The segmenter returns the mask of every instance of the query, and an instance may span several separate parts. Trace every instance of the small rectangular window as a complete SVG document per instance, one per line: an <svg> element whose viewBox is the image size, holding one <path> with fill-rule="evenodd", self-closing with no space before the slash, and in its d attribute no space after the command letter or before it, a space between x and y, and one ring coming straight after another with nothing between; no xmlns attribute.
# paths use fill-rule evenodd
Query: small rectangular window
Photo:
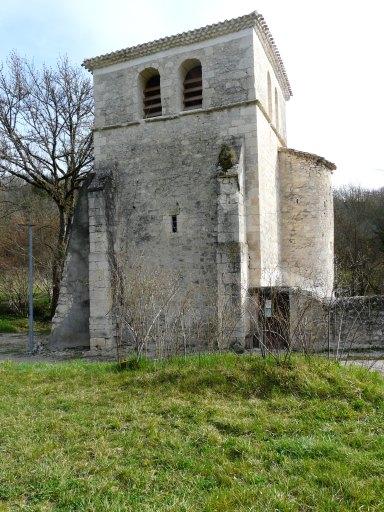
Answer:
<svg viewBox="0 0 384 512"><path fill-rule="evenodd" d="M177 215L172 215L171 219L172 227L172 232L175 233L177 232Z"/></svg>

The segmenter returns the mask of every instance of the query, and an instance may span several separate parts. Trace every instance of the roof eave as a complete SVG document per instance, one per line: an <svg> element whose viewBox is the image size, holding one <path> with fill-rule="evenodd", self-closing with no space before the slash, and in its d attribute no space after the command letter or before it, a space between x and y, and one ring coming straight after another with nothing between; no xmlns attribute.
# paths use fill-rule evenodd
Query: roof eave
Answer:
<svg viewBox="0 0 384 512"><path fill-rule="evenodd" d="M82 65L89 71L138 58L172 48L183 46L203 41L242 30L246 28L254 28L274 69L285 98L287 100L292 96L292 92L282 59L268 27L262 15L255 11L240 17L210 25L197 29L145 43L92 58L84 60Z"/></svg>
<svg viewBox="0 0 384 512"><path fill-rule="evenodd" d="M316 154L302 151L291 148L284 147L280 147L278 151L284 153L288 153L301 157L306 158L321 164L331 171L333 171L337 169L336 165L332 162L329 161L323 157Z"/></svg>

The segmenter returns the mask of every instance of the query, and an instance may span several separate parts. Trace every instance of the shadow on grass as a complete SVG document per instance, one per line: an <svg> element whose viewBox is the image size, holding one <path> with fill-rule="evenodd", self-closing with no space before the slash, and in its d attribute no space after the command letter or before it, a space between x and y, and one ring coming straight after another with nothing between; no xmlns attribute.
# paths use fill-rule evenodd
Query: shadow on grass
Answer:
<svg viewBox="0 0 384 512"><path fill-rule="evenodd" d="M347 367L320 357L307 358L295 356L284 362L269 358L264 359L258 356L237 356L233 354L214 354L171 359L164 361L154 361L146 359L129 359L122 364L113 366L114 371L126 373L126 379L121 385L126 388L138 386L149 389L160 387L165 392L177 389L182 393L189 393L194 391L199 394L208 393L218 393L224 395L238 395L244 398L266 398L276 395L293 395L303 397L325 399L333 398L344 399L364 399L378 405L384 398L384 381L380 375L359 367Z"/></svg>

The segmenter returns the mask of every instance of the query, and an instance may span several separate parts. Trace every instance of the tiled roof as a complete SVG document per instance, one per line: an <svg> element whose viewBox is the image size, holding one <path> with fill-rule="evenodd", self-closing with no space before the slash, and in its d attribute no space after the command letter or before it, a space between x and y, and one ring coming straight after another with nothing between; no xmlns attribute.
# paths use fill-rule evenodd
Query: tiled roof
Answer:
<svg viewBox="0 0 384 512"><path fill-rule="evenodd" d="M297 150L290 148L282 147L278 149L281 152L290 153L298 156L301 157L307 158L323 165L329 169L330 171L336 170L336 165L333 163L327 160L323 157L315 154Z"/></svg>
<svg viewBox="0 0 384 512"><path fill-rule="evenodd" d="M292 94L291 89L285 69L279 52L267 25L262 15L255 11L247 15L217 23L193 30L124 49L85 60L82 65L90 71L95 69L130 60L172 48L191 44L203 41L235 32L251 27L255 28L260 40L273 67L283 92L287 101Z"/></svg>

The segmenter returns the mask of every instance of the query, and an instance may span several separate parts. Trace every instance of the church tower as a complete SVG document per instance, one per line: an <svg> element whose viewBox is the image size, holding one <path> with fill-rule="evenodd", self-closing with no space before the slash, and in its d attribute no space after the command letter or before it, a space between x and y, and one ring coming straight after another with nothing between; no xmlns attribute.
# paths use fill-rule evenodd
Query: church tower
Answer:
<svg viewBox="0 0 384 512"><path fill-rule="evenodd" d="M63 340L75 337L74 330L84 333L84 341L94 353L108 353L116 344L116 259L124 269L134 269L139 260L141 271L179 277L185 289L193 289L196 296L195 315L209 323L213 317L220 320L223 304L236 315L231 338L243 344L249 330L249 315L245 314L247 297L269 287L288 291L296 287L323 295L331 293L333 278L333 216L330 172L335 166L321 157L287 149L285 105L291 95L291 88L278 50L262 16L254 12L248 15L86 60L83 65L93 74L95 106L94 144L95 148L95 172L87 184L78 208L88 212L87 225L75 223L53 335L53 343L64 344ZM79 243L76 228L83 233L83 244ZM71 261L76 261L77 271L71 270Z"/></svg>

